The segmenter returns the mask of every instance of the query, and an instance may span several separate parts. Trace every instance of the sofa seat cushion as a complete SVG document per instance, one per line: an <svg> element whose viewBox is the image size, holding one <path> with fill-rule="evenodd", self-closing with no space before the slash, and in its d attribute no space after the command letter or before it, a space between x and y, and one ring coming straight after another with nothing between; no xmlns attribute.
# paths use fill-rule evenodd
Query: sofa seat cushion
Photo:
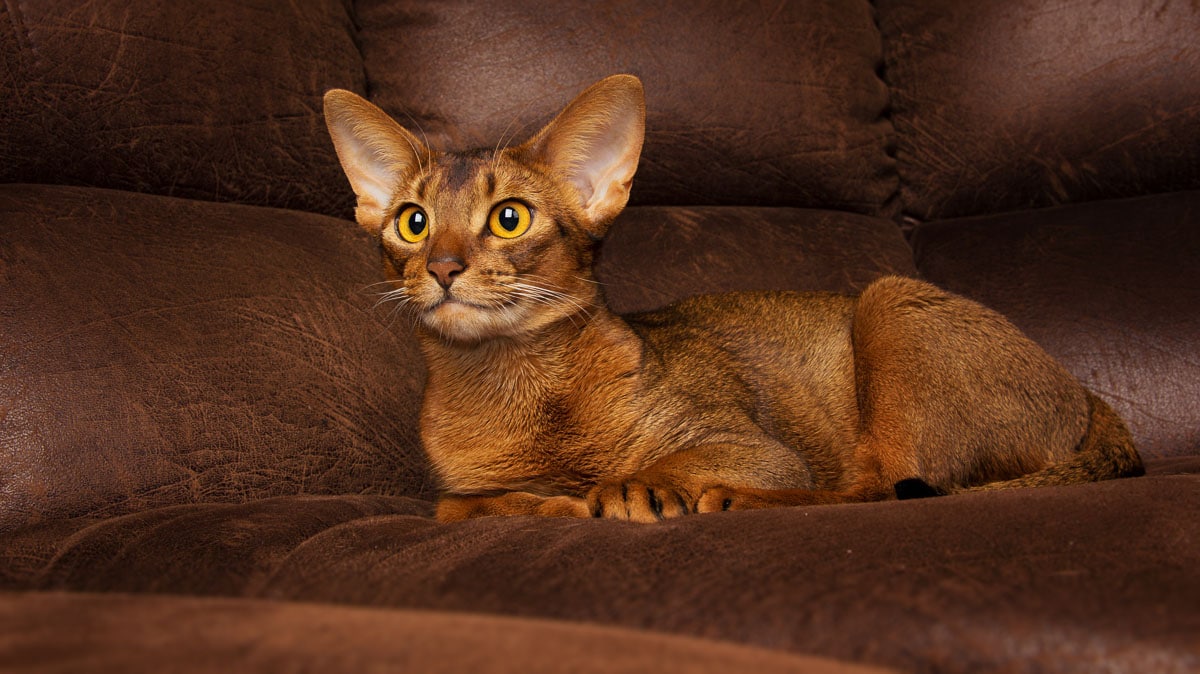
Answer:
<svg viewBox="0 0 1200 674"><path fill-rule="evenodd" d="M655 630L918 671L962 672L1025 669L1033 662L1045 672L1141 671L1147 662L1159 663L1158 671L1184 671L1200 662L1197 564L1200 560L1200 457L1152 460L1146 477L1075 486L978 493L917 501L797 508L695 516L648 526L601 520L488 518L443 525L428 518L428 504L399 497L283 497L245 504L194 504L103 520L45 524L8 535L2 542L0 568L21 568L3 581L6 589L211 595L512 616Z"/></svg>
<svg viewBox="0 0 1200 674"><path fill-rule="evenodd" d="M1005 314L1092 389L1107 400L1126 419L1144 456L1200 455L1200 289L1200 192L1193 191L927 223L915 229L912 239L921 275L941 286L973 298Z"/></svg>
<svg viewBox="0 0 1200 674"><path fill-rule="evenodd" d="M889 670L698 639L593 626L487 616L414 611L384 610L264 601L46 593L0 594L0 662L38 672L74 672L83 664L88 672L124 674L135 671L208 672L228 671L249 672L317 671L324 673L400 672L525 674L563 672L628 674L667 669L687 674L724 674L728 672L835 674L883 674Z"/></svg>

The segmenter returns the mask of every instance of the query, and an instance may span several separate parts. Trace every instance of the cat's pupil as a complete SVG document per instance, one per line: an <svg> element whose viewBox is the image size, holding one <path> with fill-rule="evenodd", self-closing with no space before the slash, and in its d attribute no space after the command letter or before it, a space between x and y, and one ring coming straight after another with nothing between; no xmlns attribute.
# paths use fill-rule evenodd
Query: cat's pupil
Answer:
<svg viewBox="0 0 1200 674"><path fill-rule="evenodd" d="M516 230L520 223L520 219L519 215L515 209L511 207L505 207L501 212L498 219L501 227L510 232Z"/></svg>
<svg viewBox="0 0 1200 674"><path fill-rule="evenodd" d="M426 225L424 213L418 211L410 216L409 228L413 235L420 235L424 230Z"/></svg>

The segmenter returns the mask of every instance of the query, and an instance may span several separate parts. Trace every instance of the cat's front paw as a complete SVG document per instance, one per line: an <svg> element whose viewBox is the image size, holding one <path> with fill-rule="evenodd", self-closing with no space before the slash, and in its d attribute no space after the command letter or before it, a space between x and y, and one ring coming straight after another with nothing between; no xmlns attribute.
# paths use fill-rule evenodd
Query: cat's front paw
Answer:
<svg viewBox="0 0 1200 674"><path fill-rule="evenodd" d="M703 491L696 504L696 513L703 513L718 512L736 510L749 510L776 507L788 504L774 502L770 497L777 494L784 494L789 492L776 492L760 490L741 489L719 486L710 486Z"/></svg>
<svg viewBox="0 0 1200 674"><path fill-rule="evenodd" d="M821 505L870 500L858 493L805 489L777 489L735 488L716 485L705 488L696 503L696 512L701 513L741 510L750 510L797 506Z"/></svg>
<svg viewBox="0 0 1200 674"><path fill-rule="evenodd" d="M500 495L486 496L443 494L439 499L436 516L440 522L454 522L478 517L497 516L582 517L587 517L591 514L587 504L582 498L567 496L544 497L524 492L509 492Z"/></svg>
<svg viewBox="0 0 1200 674"><path fill-rule="evenodd" d="M593 517L627 520L638 522L653 522L694 513L694 497L682 486L662 481L639 479L635 478L606 482L596 486L588 493L587 502Z"/></svg>
<svg viewBox="0 0 1200 674"><path fill-rule="evenodd" d="M705 489L699 498L696 505L696 512L701 513L717 512L733 510L740 500L738 492L730 488L716 486Z"/></svg>

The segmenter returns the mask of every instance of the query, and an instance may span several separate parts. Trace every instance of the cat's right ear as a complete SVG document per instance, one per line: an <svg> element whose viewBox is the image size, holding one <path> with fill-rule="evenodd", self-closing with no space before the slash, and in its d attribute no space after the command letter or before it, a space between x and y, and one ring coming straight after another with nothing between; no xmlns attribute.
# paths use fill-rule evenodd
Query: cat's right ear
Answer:
<svg viewBox="0 0 1200 674"><path fill-rule="evenodd" d="M357 197L356 220L372 234L377 234L383 226L394 191L404 178L430 162L430 152L420 141L377 107L354 93L334 88L324 95L324 110L326 122L341 165Z"/></svg>
<svg viewBox="0 0 1200 674"><path fill-rule="evenodd" d="M575 188L586 219L585 227L594 238L602 237L613 220L625 206L629 198L632 179L637 169L645 131L645 109L643 88L639 79L631 75L614 75L599 81L580 94L552 121L522 147Z"/></svg>

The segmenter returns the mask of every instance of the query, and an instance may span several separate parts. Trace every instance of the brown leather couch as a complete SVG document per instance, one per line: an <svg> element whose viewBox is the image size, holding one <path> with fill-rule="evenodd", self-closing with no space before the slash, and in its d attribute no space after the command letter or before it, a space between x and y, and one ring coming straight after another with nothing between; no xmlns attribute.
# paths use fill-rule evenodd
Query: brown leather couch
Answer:
<svg viewBox="0 0 1200 674"><path fill-rule="evenodd" d="M864 666L915 672L1180 672L1200 670L1200 10L1195 1L819 0L773 3L318 0L227 2L31 0L0 5L0 670L57 671L782 671L853 672ZM648 93L648 136L632 202L605 245L598 269L616 309L646 309L696 292L779 288L854 291L882 273L916 274L1002 310L1127 418L1147 462L1146 477L1103 483L898 502L694 516L653 526L582 520L482 519L442 526L429 517L436 490L423 461L415 422L424 372L404 318L374 304L380 264L374 244L348 219L353 199L322 124L321 93L336 86L363 93L442 149L521 139L587 84L615 71L641 75Z"/></svg>

